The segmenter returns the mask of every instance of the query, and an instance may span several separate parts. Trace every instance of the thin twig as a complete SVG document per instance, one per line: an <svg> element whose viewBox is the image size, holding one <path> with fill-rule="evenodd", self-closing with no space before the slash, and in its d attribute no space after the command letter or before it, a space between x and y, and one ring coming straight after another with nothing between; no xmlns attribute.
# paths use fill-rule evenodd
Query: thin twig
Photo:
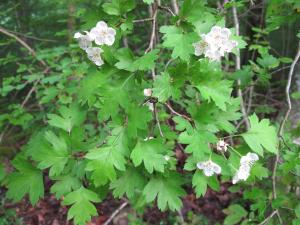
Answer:
<svg viewBox="0 0 300 225"><path fill-rule="evenodd" d="M294 71L294 69L300 57L300 41L297 53L291 65L290 70L288 75L288 79L286 87L286 99L288 106L288 108L280 125L280 127L278 133L278 137L282 137L285 124L289 116L290 112L292 108L290 97L290 90L292 78ZM272 176L273 192L273 199L275 199L277 198L276 189L276 172L279 159L279 150L278 150L274 164Z"/></svg>
<svg viewBox="0 0 300 225"><path fill-rule="evenodd" d="M140 23L148 21L153 21L153 18L144 18L146 19L141 19L133 20L133 23Z"/></svg>
<svg viewBox="0 0 300 225"><path fill-rule="evenodd" d="M288 75L288 79L285 92L286 92L286 99L288 106L288 108L286 112L283 120L280 125L279 132L278 131L279 136L282 136L283 130L283 129L288 118L291 110L292 108L290 97L290 90L292 78L294 71L296 65L300 57L300 41L298 44L298 50L296 55L291 65L290 70Z"/></svg>
<svg viewBox="0 0 300 225"><path fill-rule="evenodd" d="M238 95L240 99L241 103L241 109L243 117L243 121L245 122L245 124L248 131L250 127L250 125L247 114L246 109L244 103L242 91L240 85L241 87L241 81L239 78L237 82L238 86ZM234 6L233 5L232 9L234 21L236 32L237 37L239 34L239 24L236 7ZM235 64L236 71L240 70L241 69L241 65L240 52L238 48L235 60L236 61Z"/></svg>
<svg viewBox="0 0 300 225"><path fill-rule="evenodd" d="M110 224L110 223L119 212L128 205L128 202L127 201L125 202L118 207L111 215L108 220L104 223L103 224L103 225L107 225Z"/></svg>
<svg viewBox="0 0 300 225"><path fill-rule="evenodd" d="M164 135L162 131L158 115L157 110L157 105L155 102L153 105L154 107L153 108L154 110L153 111L156 123L160 133L161 138L162 137L164 137Z"/></svg>
<svg viewBox="0 0 300 225"><path fill-rule="evenodd" d="M25 37L29 39L40 41L49 42L59 42L56 40L41 38L29 35L14 31L8 30L7 29L5 30L11 33Z"/></svg>
<svg viewBox="0 0 300 225"><path fill-rule="evenodd" d="M8 36L13 38L29 51L32 56L36 58L37 56L35 51L24 41L17 36L13 34L4 28L0 26L0 32ZM38 60L43 66L47 67L47 64L42 60Z"/></svg>
<svg viewBox="0 0 300 225"><path fill-rule="evenodd" d="M252 104L253 93L254 91L254 86L250 86L249 95L248 105L247 108L246 113L247 111L247 114L248 116L251 110Z"/></svg>
<svg viewBox="0 0 300 225"><path fill-rule="evenodd" d="M155 44L156 32L156 27L157 11L157 5L155 4L153 4L153 8L152 23L152 31L150 37L149 45L147 49L146 48L145 53L149 52L149 51L153 50ZM149 7L151 7L150 5Z"/></svg>
<svg viewBox="0 0 300 225"><path fill-rule="evenodd" d="M300 57L300 41L298 44L298 50L294 59L291 65L290 70L288 75L288 79L286 87L286 99L288 106L288 108L285 114L284 118L281 123L280 126L278 133L278 137L282 137L283 135L283 130L286 122L289 116L290 112L292 108L290 97L290 91L291 83L295 67ZM272 194L273 199L276 199L277 197L276 186L276 173L279 160L280 153L278 147L278 152L277 152L272 173ZM277 210L276 215L277 213L278 219L282 221L279 211Z"/></svg>
<svg viewBox="0 0 300 225"><path fill-rule="evenodd" d="M277 210L276 210L272 212L265 220L258 224L259 225L265 225L268 221L269 223L270 218L271 219L275 214L276 216Z"/></svg>
<svg viewBox="0 0 300 225"><path fill-rule="evenodd" d="M178 210L178 214L180 219L180 224L182 225L186 225L186 223L185 223L183 214L181 210Z"/></svg>
<svg viewBox="0 0 300 225"><path fill-rule="evenodd" d="M286 67L282 67L274 71L270 72L270 75L274 74L282 70L284 70L289 68L292 66L284 66Z"/></svg>
<svg viewBox="0 0 300 225"><path fill-rule="evenodd" d="M172 113L176 115L184 118L188 120L188 121L192 121L193 120L189 117L183 114L181 114L175 111L170 104L166 103L163 104L172 112Z"/></svg>
<svg viewBox="0 0 300 225"><path fill-rule="evenodd" d="M158 8L164 10L168 12L173 16L177 16L176 15L170 8L166 6L160 6L162 5L158 6Z"/></svg>
<svg viewBox="0 0 300 225"><path fill-rule="evenodd" d="M154 46L155 46L156 34L156 26L157 12L157 8L159 4L158 2L154 1L154 3L150 6L149 7L149 11L151 15L152 21L152 31L150 37L149 45L145 52L146 53L153 50ZM153 103L153 110L154 118L155 120L160 133L161 137L164 137L161 127L158 115L157 107L157 103ZM156 68L153 68L154 69L151 69L152 78L154 81L156 76L155 69Z"/></svg>

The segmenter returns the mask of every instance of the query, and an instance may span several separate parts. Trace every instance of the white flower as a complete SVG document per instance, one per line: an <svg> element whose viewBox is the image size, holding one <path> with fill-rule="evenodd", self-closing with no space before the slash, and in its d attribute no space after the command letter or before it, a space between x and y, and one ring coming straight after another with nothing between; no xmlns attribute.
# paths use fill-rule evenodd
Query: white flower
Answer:
<svg viewBox="0 0 300 225"><path fill-rule="evenodd" d="M151 136L149 137L147 137L143 140L146 141L153 139L155 138Z"/></svg>
<svg viewBox="0 0 300 225"><path fill-rule="evenodd" d="M84 50L88 49L86 48L92 47L92 39L89 35L89 33L85 31L86 34L84 35L78 32L75 33L74 36L75 39L78 39L79 47Z"/></svg>
<svg viewBox="0 0 300 225"><path fill-rule="evenodd" d="M251 168L256 161L260 159L259 158L257 154L248 152L246 156L242 156L240 160L240 166L233 178L232 183L235 184L241 180L246 181L250 175Z"/></svg>
<svg viewBox="0 0 300 225"><path fill-rule="evenodd" d="M144 105L148 106L149 110L153 112L154 110L154 104L148 101L144 104Z"/></svg>
<svg viewBox="0 0 300 225"><path fill-rule="evenodd" d="M92 61L98 66L100 66L104 63L102 59L100 54L104 51L100 48L96 47L90 47L86 49L86 51L88 58Z"/></svg>
<svg viewBox="0 0 300 225"><path fill-rule="evenodd" d="M219 140L216 147L218 151L222 152L226 152L228 148L228 143L227 143L223 140Z"/></svg>
<svg viewBox="0 0 300 225"><path fill-rule="evenodd" d="M201 35L202 40L198 42L193 44L193 45L195 49L195 56L199 56L203 54L208 58L213 61L218 61L225 55L226 51L227 53L232 52L233 48L237 47L237 42L232 40L230 40L231 32L228 28L223 28L219 26L214 26L208 34L205 34Z"/></svg>
<svg viewBox="0 0 300 225"><path fill-rule="evenodd" d="M246 165L240 165L239 169L236 172L236 173L233 178L232 183L235 184L241 180L246 181L250 175L251 166L250 168L250 166L245 164Z"/></svg>
<svg viewBox="0 0 300 225"><path fill-rule="evenodd" d="M245 165L246 164L251 166L253 165L255 161L259 160L259 158L257 154L249 152L246 156L242 156L240 162L241 165Z"/></svg>
<svg viewBox="0 0 300 225"><path fill-rule="evenodd" d="M164 158L167 162L168 161L170 160L170 156L166 155L165 154Z"/></svg>
<svg viewBox="0 0 300 225"><path fill-rule="evenodd" d="M148 97L152 96L152 89L148 88L149 89L145 89L143 90L144 96Z"/></svg>
<svg viewBox="0 0 300 225"><path fill-rule="evenodd" d="M208 46L206 42L202 41L200 41L193 44L193 45L195 49L194 55L195 54L197 56L199 56L203 54L204 54L205 51L207 47Z"/></svg>
<svg viewBox="0 0 300 225"><path fill-rule="evenodd" d="M213 61L220 61L221 57L225 55L223 54L224 55L220 54L223 53L215 50L209 49L204 53L205 57L206 57Z"/></svg>
<svg viewBox="0 0 300 225"><path fill-rule="evenodd" d="M96 26L97 27L92 28L90 32L90 37L94 40L97 45L101 45L105 44L110 46L114 43L115 39L116 31L112 28L107 26L107 24L103 21L99 21Z"/></svg>
<svg viewBox="0 0 300 225"><path fill-rule="evenodd" d="M217 164L210 160L206 161L197 163L198 170L199 169L203 170L203 171L206 177L207 176L212 176L214 174L220 174L221 172L221 167Z"/></svg>

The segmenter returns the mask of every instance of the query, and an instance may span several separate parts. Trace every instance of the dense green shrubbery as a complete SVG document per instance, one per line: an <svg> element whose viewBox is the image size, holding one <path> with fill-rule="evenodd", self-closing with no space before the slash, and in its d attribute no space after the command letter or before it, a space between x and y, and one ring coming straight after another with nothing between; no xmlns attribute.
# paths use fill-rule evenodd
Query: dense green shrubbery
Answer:
<svg viewBox="0 0 300 225"><path fill-rule="evenodd" d="M237 183L229 188L233 193L243 189L243 199L236 199L225 211L228 215L223 224L257 224L265 220L271 224L277 224L282 220L284 224L300 224L300 207L297 194L299 182L299 146L293 144L293 134L286 132L281 136L279 123L272 124L266 116L284 115L285 111L274 113L278 108L263 104L252 97L256 87L258 93L279 81L271 77L277 69L291 64L295 58L273 55L271 46L266 38L287 23L294 25L299 17L299 3L295 0L283 2L273 0L262 6L266 15L260 27L253 27L251 36L235 35L240 24L240 34L244 32L239 18L253 2L245 1L228 2L218 9L215 1L186 0L179 3L179 13L172 12L168 1L156 2L149 0L142 2L131 0L115 0L97 4L93 9L90 4L78 3L80 7L75 16L82 21L82 30L90 30L99 21L106 21L116 32L112 46L109 40L100 44L102 50L88 49L91 40L79 39L91 37L77 35L70 45L57 46L50 41L47 47L41 45L39 51L31 52L32 58L18 58L13 47L0 62L4 72L0 91L5 108L1 109L0 125L3 130L1 137L6 152L5 143L22 143L21 150L11 162L14 168L13 172L6 174L2 165L0 172L3 183L8 188L6 197L19 202L26 194L33 205L44 195L44 176L48 175L52 182L51 191L58 199L63 199L62 204L70 206L67 218L74 219L75 224L84 224L98 213L93 203L101 202L110 191L115 198L126 197L134 208L141 209L154 203L162 210L178 211L182 206L181 198L187 194L184 187L193 186L197 198L205 195L207 188L218 190L223 181ZM212 36L202 36L219 27L227 27L231 30L222 30L229 38L218 50ZM174 149L182 150L187 157L183 168L179 168ZM10 73L15 60L18 66L13 77ZM80 50L78 42L87 41L87 46ZM197 50L203 43L205 47L203 56ZM51 33L44 31L49 39L55 39ZM238 58L242 48L242 65ZM296 33L290 41L297 42ZM148 7L152 12L148 20ZM62 31L55 34L61 36L65 35ZM261 105L256 108L251 102ZM243 91L251 94L242 96ZM96 35L104 35L102 30ZM2 45L10 46L9 42Z"/></svg>

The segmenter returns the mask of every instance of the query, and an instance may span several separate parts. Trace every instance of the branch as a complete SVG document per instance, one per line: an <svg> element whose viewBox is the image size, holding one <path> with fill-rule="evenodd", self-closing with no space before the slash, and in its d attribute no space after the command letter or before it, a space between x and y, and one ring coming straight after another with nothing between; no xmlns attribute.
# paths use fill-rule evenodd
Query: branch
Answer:
<svg viewBox="0 0 300 225"><path fill-rule="evenodd" d="M133 20L133 23L140 23L148 21L153 21L153 18L147 18L143 19Z"/></svg>
<svg viewBox="0 0 300 225"><path fill-rule="evenodd" d="M166 6L160 6L162 5L158 6L159 9L164 10L168 12L173 16L177 16L176 15L170 8Z"/></svg>
<svg viewBox="0 0 300 225"><path fill-rule="evenodd" d="M282 136L283 130L283 129L288 118L291 110L292 108L290 97L290 90L292 78L294 71L296 65L300 57L300 42L299 40L297 53L291 65L290 70L288 75L288 79L285 92L286 92L286 100L288 105L288 109L285 114L284 118L280 125L279 132L278 131L279 136Z"/></svg>
<svg viewBox="0 0 300 225"><path fill-rule="evenodd" d="M280 125L280 127L278 133L278 137L282 137L285 124L289 116L290 112L292 108L290 97L290 90L292 78L294 71L296 65L300 57L300 41L299 43L298 50L294 59L291 65L288 77L286 88L286 99L288 106L288 108ZM278 150L274 164L272 176L273 195L273 199L275 199L277 198L276 187L276 172L279 159L279 148Z"/></svg>
<svg viewBox="0 0 300 225"><path fill-rule="evenodd" d="M250 125L247 114L246 109L244 103L242 91L240 85L241 87L241 81L239 78L237 82L238 84L238 95L240 99L241 103L241 109L243 117L243 121L245 122L245 124L248 131L250 127ZM239 24L236 7L234 6L233 5L232 11L233 13L234 23L236 31L236 34L238 37L239 33ZM237 71L241 69L241 65L240 52L238 48L235 60L236 61L235 66L235 68Z"/></svg>
<svg viewBox="0 0 300 225"><path fill-rule="evenodd" d="M159 131L161 137L164 137L161 127L157 111L157 104L155 103L153 103L154 109L153 111L156 122L158 127Z"/></svg>
<svg viewBox="0 0 300 225"><path fill-rule="evenodd" d="M150 6L149 7L149 11L151 15L152 21L152 31L150 37L149 45L145 52L146 53L152 50L153 50L155 44L156 34L156 24L158 3L156 1ZM157 104L155 103L153 103L153 110L154 118L155 120L160 133L161 137L164 137L161 127L158 115L157 108ZM154 80L155 80L156 75L155 73L155 69L154 67L151 71L153 81Z"/></svg>
<svg viewBox="0 0 300 225"><path fill-rule="evenodd" d="M28 44L21 39L4 28L0 26L0 32L8 36L13 38L29 51L29 52L33 57L37 58L36 53ZM47 67L47 64L42 60L38 60L43 66Z"/></svg>
<svg viewBox="0 0 300 225"><path fill-rule="evenodd" d="M263 225L268 223L266 222L270 222L269 221L273 216L277 214L278 211L276 210L272 212L265 220L258 224L259 225Z"/></svg>
<svg viewBox="0 0 300 225"><path fill-rule="evenodd" d="M166 103L165 104L165 105L172 113L176 115L184 118L188 120L188 121L192 121L193 120L189 117L183 114L181 114L175 111L170 104Z"/></svg>
<svg viewBox="0 0 300 225"><path fill-rule="evenodd" d="M0 26L0 33L2 33L8 36L13 38L29 51L29 52L33 57L37 58L37 56L35 50L29 46L26 42L6 29ZM37 84L39 83L40 79L36 80L32 87L27 94L25 98L21 104L21 108L23 108L30 98L32 94L35 90ZM43 73L47 73L50 69L46 63L45 61L37 59L40 64L45 67ZM9 126L8 126L4 128L0 135L0 144L2 141L6 131L8 130Z"/></svg>
<svg viewBox="0 0 300 225"><path fill-rule="evenodd" d="M111 215L108 220L104 223L103 224L103 225L107 225L110 224L110 223L119 212L128 205L128 202L127 201L125 202L118 207Z"/></svg>
<svg viewBox="0 0 300 225"><path fill-rule="evenodd" d="M6 31L10 32L10 33L22 36L26 38L39 41L50 42L57 42L55 43L59 42L56 40L41 38L29 35L14 31L8 30L6 28Z"/></svg>
<svg viewBox="0 0 300 225"><path fill-rule="evenodd" d="M179 8L177 0L172 0L171 4L172 2L172 7L174 11L174 12L177 16L179 12Z"/></svg>
<svg viewBox="0 0 300 225"><path fill-rule="evenodd" d="M157 11L157 5L155 4L153 4L153 8L152 23L152 30L150 38L149 46L148 47L145 51L145 53L146 53L152 50L154 47L156 35L156 27ZM151 6L149 6L150 8L150 10L152 10Z"/></svg>

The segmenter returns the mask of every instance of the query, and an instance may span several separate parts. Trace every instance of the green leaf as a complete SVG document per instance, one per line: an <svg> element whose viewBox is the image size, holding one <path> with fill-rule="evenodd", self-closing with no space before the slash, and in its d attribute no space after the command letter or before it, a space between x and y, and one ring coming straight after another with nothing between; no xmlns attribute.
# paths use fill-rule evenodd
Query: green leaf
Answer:
<svg viewBox="0 0 300 225"><path fill-rule="evenodd" d="M216 80L210 79L196 86L196 87L200 92L203 98L209 102L211 101L209 100L213 100L218 107L224 111L226 111L226 103L230 103L231 99L231 97L232 87L231 89L232 82L227 80Z"/></svg>
<svg viewBox="0 0 300 225"><path fill-rule="evenodd" d="M78 178L68 175L64 175L66 176L61 176L54 179L55 180L57 180L55 184L51 186L51 193L55 193L56 198L58 199L72 191L77 190L79 187L80 189L81 184Z"/></svg>
<svg viewBox="0 0 300 225"><path fill-rule="evenodd" d="M0 182L3 180L6 175L6 173L4 165L1 163L0 164Z"/></svg>
<svg viewBox="0 0 300 225"><path fill-rule="evenodd" d="M300 98L300 92L293 92L291 95L292 98L296 100L299 100Z"/></svg>
<svg viewBox="0 0 300 225"><path fill-rule="evenodd" d="M264 167L259 163L255 163L252 169L251 170L251 174L252 174L259 179L262 180L263 178L267 178L268 176L268 169Z"/></svg>
<svg viewBox="0 0 300 225"><path fill-rule="evenodd" d="M172 97L176 99L177 98L180 96L180 90L177 89L179 88L174 87L172 78L170 76L168 73L162 73L161 75L157 76L156 77L156 78L153 85L153 96L157 97L160 102L164 102L169 99L168 98Z"/></svg>
<svg viewBox="0 0 300 225"><path fill-rule="evenodd" d="M186 19L187 20L192 23L193 23L200 20L202 18L200 17L199 16L199 12L203 13L205 10L205 4L208 2L205 0L200 1L196 0L185 0L180 10L179 16L180 16L182 20Z"/></svg>
<svg viewBox="0 0 300 225"><path fill-rule="evenodd" d="M135 8L136 5L135 0L112 0L112 1L108 3L108 2L103 4L102 6L104 11L105 12L110 15L113 15L120 16L127 12L128 12Z"/></svg>
<svg viewBox="0 0 300 225"><path fill-rule="evenodd" d="M70 133L73 127L81 125L85 119L85 111L81 110L78 105L74 104L69 107L63 106L59 109L59 112L61 116L54 114L48 114L48 119L49 117L48 123L52 126L60 128Z"/></svg>
<svg viewBox="0 0 300 225"><path fill-rule="evenodd" d="M195 33L183 33L180 28L179 28L175 26L163 26L160 28L160 32L164 34L163 37L163 41L164 39L163 45L164 47L172 49L172 57L173 59L180 58L183 60L188 61L190 57L190 55L194 53L194 48L192 44L196 42L199 38L197 34Z"/></svg>
<svg viewBox="0 0 300 225"><path fill-rule="evenodd" d="M299 217L300 219L300 205L299 203L295 209L295 213L298 219Z"/></svg>
<svg viewBox="0 0 300 225"><path fill-rule="evenodd" d="M116 179L116 173L115 168L119 170L124 171L126 162L122 153L117 149L116 149L114 145L110 145L112 146L106 146L99 148L94 149L89 151L87 155L84 157L90 160L87 164L86 169L86 171L91 171L92 173L91 179L93 180L95 187L106 184L109 180L112 181Z"/></svg>
<svg viewBox="0 0 300 225"><path fill-rule="evenodd" d="M139 130L147 130L148 128L148 122L152 120L152 118L153 118L150 110L145 106L141 107L137 107L136 105L131 105L128 110L128 135L131 137L136 137L138 133Z"/></svg>
<svg viewBox="0 0 300 225"><path fill-rule="evenodd" d="M227 131L225 132L231 133L236 130L235 126L231 123L231 121L235 121L239 119L241 117L241 113L239 112L240 108L240 99L238 98L234 99L231 99L230 104L227 104L226 107L227 110L226 111L216 110L213 115L216 126L222 130Z"/></svg>
<svg viewBox="0 0 300 225"><path fill-rule="evenodd" d="M278 141L275 127L274 127L270 125L270 121L268 119L264 119L259 122L258 118L255 113L253 115L249 117L250 124L250 128L248 132L243 134L242 135L244 139L251 149L255 152L261 155L263 155L263 148L268 151L272 153L277 153L277 141Z"/></svg>
<svg viewBox="0 0 300 225"><path fill-rule="evenodd" d="M182 188L183 181L179 174L173 173L172 173L167 177L159 176L155 176L151 178L149 182L146 186L143 191L143 195L145 196L147 202L152 202L157 196L157 201L158 207L160 210L164 210L168 207L169 209L173 211L178 210L182 207L182 203L180 197L184 196L186 192Z"/></svg>
<svg viewBox="0 0 300 225"><path fill-rule="evenodd" d="M269 54L266 54L261 57L263 58L258 58L257 61L259 64L265 68L271 69L274 68L278 67L280 62L278 59L273 56Z"/></svg>
<svg viewBox="0 0 300 225"><path fill-rule="evenodd" d="M89 106L93 106L91 105L96 101L97 93L97 92L101 86L107 82L106 78L97 72L95 72L90 74L82 80L80 82L80 86L78 90L78 96L80 100L80 102L84 104L85 103L87 102Z"/></svg>
<svg viewBox="0 0 300 225"><path fill-rule="evenodd" d="M12 173L8 175L7 186L8 190L6 194L8 198L14 201L20 201L25 195L27 192L29 195L29 199L32 205L35 205L39 199L39 198L44 196L44 189L43 176L42 172L34 167L28 162L23 158L17 156L12 163L17 170L17 171Z"/></svg>
<svg viewBox="0 0 300 225"><path fill-rule="evenodd" d="M155 49L157 50L152 50L151 52L147 53L144 55L138 58L138 59L134 61L133 65L132 65L135 70L138 70L145 71L153 69L155 65L155 60L157 60L158 56L158 54L159 50Z"/></svg>
<svg viewBox="0 0 300 225"><path fill-rule="evenodd" d="M189 153L193 153L195 155L203 158L205 155L210 153L211 151L210 146L209 148L209 143L213 143L217 141L216 137L211 133L204 130L200 130L196 129L191 132L193 133L188 133L187 131L180 133L179 138L178 136L178 141L183 144L187 144L189 145L185 148L185 152Z"/></svg>
<svg viewBox="0 0 300 225"><path fill-rule="evenodd" d="M227 215L229 215L225 218L224 223L224 225L234 225L240 222L243 218L247 216L248 213L247 212L243 207L237 204L233 204L235 205L231 205L225 210L224 210Z"/></svg>
<svg viewBox="0 0 300 225"><path fill-rule="evenodd" d="M161 172L164 172L164 167L167 163L167 162L164 158L166 151L166 147L160 140L154 139L149 139L151 140L143 141L138 141L132 152L130 157L136 167L140 165L143 162L146 169L149 173L153 173L154 170Z"/></svg>
<svg viewBox="0 0 300 225"><path fill-rule="evenodd" d="M197 199L198 198L205 195L207 188L207 180L205 176L198 170L197 170L194 175L192 180L192 184L195 189L196 195Z"/></svg>
<svg viewBox="0 0 300 225"><path fill-rule="evenodd" d="M113 191L114 196L120 198L126 193L127 197L130 198L134 197L138 192L136 191L141 191L145 185L145 179L143 175L135 168L128 168L121 176L120 178L116 180L111 182L110 187L111 189L115 189Z"/></svg>
<svg viewBox="0 0 300 225"><path fill-rule="evenodd" d="M110 118L111 117L113 121L114 121L120 118L120 114L119 113L120 107L127 108L129 104L129 98L128 94L124 89L114 85L106 85L105 89L101 90L101 99L100 108L98 116L100 121L104 121Z"/></svg>
<svg viewBox="0 0 300 225"><path fill-rule="evenodd" d="M116 57L118 61L115 65L118 69L121 69L129 71L134 71L134 65L133 67L134 60L134 56L131 50L127 48L123 48L118 50L115 57Z"/></svg>
<svg viewBox="0 0 300 225"><path fill-rule="evenodd" d="M116 149L114 145L110 145L112 146L107 146L99 148L94 149L89 151L88 154L86 154L85 158L92 160L96 160L109 162L116 168L123 171L125 170L125 166L126 162L122 153Z"/></svg>
<svg viewBox="0 0 300 225"><path fill-rule="evenodd" d="M45 133L45 137L48 142L52 144L50 148L45 147L41 149L39 154L32 157L37 161L39 161L38 168L43 169L45 169L51 167L49 171L49 175L52 176L60 175L62 172L67 162L68 162L69 156L67 145L64 139L60 137L57 137L52 131L48 131Z"/></svg>
<svg viewBox="0 0 300 225"><path fill-rule="evenodd" d="M293 59L291 58L285 57L281 57L277 59L281 61L279 62L286 63L292 63L293 61Z"/></svg>
<svg viewBox="0 0 300 225"><path fill-rule="evenodd" d="M90 178L95 186L96 187L102 186L106 184L110 181L112 181L116 179L116 172L114 167L112 163L101 160L92 160L88 162L85 168L86 171L90 171L91 172L91 176Z"/></svg>
<svg viewBox="0 0 300 225"><path fill-rule="evenodd" d="M143 2L149 5L153 3L155 1L153 0L143 0Z"/></svg>
<svg viewBox="0 0 300 225"><path fill-rule="evenodd" d="M242 37L242 36L231 35L231 40L233 40L237 41L238 45L237 46L233 51L235 54L236 52L237 47L239 49L243 49L247 46L247 42L244 41Z"/></svg>
<svg viewBox="0 0 300 225"><path fill-rule="evenodd" d="M96 193L83 187L80 187L79 189L68 194L64 199L63 204L66 205L72 205L68 212L68 219L74 219L74 223L80 225L84 225L91 220L91 217L94 216L98 215L96 207L92 204L92 202L97 203L95 202L100 202L100 200Z"/></svg>

